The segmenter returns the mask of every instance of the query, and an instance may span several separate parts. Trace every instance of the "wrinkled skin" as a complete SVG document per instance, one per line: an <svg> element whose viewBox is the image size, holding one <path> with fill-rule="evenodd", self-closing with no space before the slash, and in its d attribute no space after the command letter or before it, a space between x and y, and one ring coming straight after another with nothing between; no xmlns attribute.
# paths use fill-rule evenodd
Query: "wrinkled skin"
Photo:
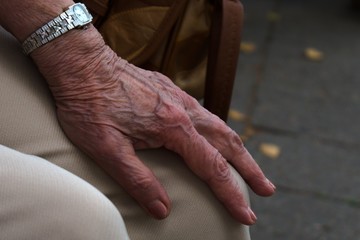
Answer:
<svg viewBox="0 0 360 240"><path fill-rule="evenodd" d="M73 48L55 40L51 49L45 46L32 56L48 82L56 103L59 122L71 141L90 156L102 167L148 212L157 219L165 218L170 212L171 204L165 190L150 170L136 156L135 149L164 147L179 154L194 173L207 183L217 197L237 220L245 224L253 224L257 218L248 206L229 167L231 163L253 190L259 195L268 196L274 193L275 187L267 180L258 166L245 148L239 136L217 117L206 110L194 99L173 84L171 80L159 73L143 70L128 63L120 58L94 33L92 44L82 43L81 47ZM57 49L67 52L60 57L50 56ZM77 46L76 40L71 46Z"/></svg>

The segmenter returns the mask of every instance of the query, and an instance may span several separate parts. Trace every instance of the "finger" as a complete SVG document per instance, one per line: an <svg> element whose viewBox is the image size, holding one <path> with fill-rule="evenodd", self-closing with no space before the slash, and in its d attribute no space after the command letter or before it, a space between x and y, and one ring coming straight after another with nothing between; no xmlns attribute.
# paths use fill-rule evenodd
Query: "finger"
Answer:
<svg viewBox="0 0 360 240"><path fill-rule="evenodd" d="M76 144L82 146L83 150L87 153L109 174L123 187L125 191L135 199L149 214L155 218L160 219L166 218L170 212L171 206L169 198L164 188L156 178L150 169L146 167L136 155L130 141L123 136L120 132L110 127L98 127L94 128L86 127L86 134L76 134L76 140L89 143L86 145ZM97 141L93 142L94 136Z"/></svg>
<svg viewBox="0 0 360 240"><path fill-rule="evenodd" d="M130 152L117 157L111 156L114 159L119 159L114 162L108 162L104 167L111 176L137 201L149 214L158 219L164 219L170 214L170 201L168 196L163 187L153 174L138 158L132 150L130 150L131 146L128 145ZM123 146L123 150L127 151L127 147Z"/></svg>
<svg viewBox="0 0 360 240"><path fill-rule="evenodd" d="M232 174L229 165L219 152L207 142L205 138L199 135L190 124L174 128L167 136L165 147L176 152L182 156L189 167L193 172L206 182L217 197L225 206L229 211L233 217L244 224L250 225L255 223L256 217L254 213L250 210L238 184L235 178Z"/></svg>
<svg viewBox="0 0 360 240"><path fill-rule="evenodd" d="M238 134L236 133L230 128L219 118L204 109L197 112L192 118L196 129L200 134L206 138L209 143L213 146L231 163L244 179L255 193L262 196L271 196L275 191L275 187L266 177L256 162L247 150Z"/></svg>

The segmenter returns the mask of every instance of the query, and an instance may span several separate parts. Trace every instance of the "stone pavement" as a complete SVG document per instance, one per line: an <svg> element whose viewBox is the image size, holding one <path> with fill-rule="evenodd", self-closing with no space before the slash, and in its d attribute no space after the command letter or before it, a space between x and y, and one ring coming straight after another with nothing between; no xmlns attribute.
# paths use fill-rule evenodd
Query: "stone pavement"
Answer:
<svg viewBox="0 0 360 240"><path fill-rule="evenodd" d="M256 49L253 53L241 53L231 107L249 116L246 121L229 120L229 125L241 135L245 135L246 145L266 174L277 186L277 194L270 198L263 198L252 195L252 205L258 217L258 223L251 228L252 240L360 240L360 13L349 9L350 0L242 0L245 8L245 23L243 41L255 44ZM271 158L258 149L262 143L271 143L279 147L281 151L279 157ZM322 61L314 61L304 57L304 50L310 47L317 49L324 54Z"/></svg>

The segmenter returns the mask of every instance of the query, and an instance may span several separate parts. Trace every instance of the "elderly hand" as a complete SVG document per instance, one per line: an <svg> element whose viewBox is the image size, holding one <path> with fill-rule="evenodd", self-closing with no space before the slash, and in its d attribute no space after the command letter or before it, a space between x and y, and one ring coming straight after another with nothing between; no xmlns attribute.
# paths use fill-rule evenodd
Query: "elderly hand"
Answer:
<svg viewBox="0 0 360 240"><path fill-rule="evenodd" d="M82 33L69 33L60 41L55 40L34 53L33 57L49 84L57 105L58 118L63 129L72 142L89 155L111 175L145 209L156 218L165 218L170 212L170 201L164 189L153 174L137 157L134 149L138 149L164 147L181 155L188 166L194 173L207 183L217 197L237 220L245 224L253 224L257 218L248 206L229 167L231 163L257 194L265 196L273 194L275 187L267 180L254 160L245 148L239 136L217 117L206 110L194 99L173 84L171 80L159 73L144 70L130 64L120 58L108 47L103 43L96 30L90 28L86 42L80 41ZM71 45L64 43L67 38L72 38Z"/></svg>

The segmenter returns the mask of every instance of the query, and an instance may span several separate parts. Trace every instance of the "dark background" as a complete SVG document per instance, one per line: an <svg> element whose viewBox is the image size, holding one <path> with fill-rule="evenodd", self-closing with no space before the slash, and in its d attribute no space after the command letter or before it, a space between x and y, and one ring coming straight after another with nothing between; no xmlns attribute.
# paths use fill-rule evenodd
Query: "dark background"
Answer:
<svg viewBox="0 0 360 240"><path fill-rule="evenodd" d="M231 117L228 123L244 138L247 147L267 175L277 186L277 194L270 198L262 198L251 194L252 206L258 217L258 223L251 230L253 240L301 240L355 240L360 239L360 11L356 11L350 7L351 0L242 0L245 10L245 22L243 34L243 43L252 45L253 49L244 48L239 60L237 77L233 94L232 110L242 112L246 117L237 118ZM280 156L271 158L259 148L264 143L271 144L280 150ZM324 55L321 59L306 57L305 52L307 48L314 48Z"/></svg>

